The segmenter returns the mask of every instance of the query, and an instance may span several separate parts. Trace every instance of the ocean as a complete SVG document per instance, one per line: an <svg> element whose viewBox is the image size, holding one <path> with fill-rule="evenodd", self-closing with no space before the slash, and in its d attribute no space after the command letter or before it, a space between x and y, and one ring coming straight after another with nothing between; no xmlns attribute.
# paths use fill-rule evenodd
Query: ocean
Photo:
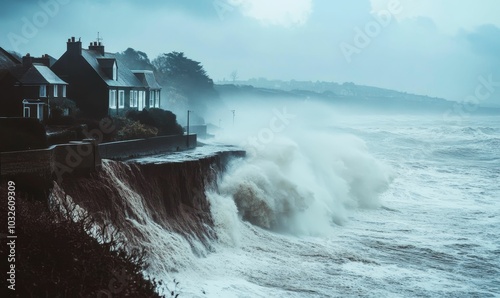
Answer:
<svg viewBox="0 0 500 298"><path fill-rule="evenodd" d="M183 297L498 297L500 293L500 162L500 117L472 116L458 122L447 122L438 116L369 116L349 117L333 120L331 125L304 139L277 138L262 151L234 164L220 180L218 193L208 193L218 236L212 252L196 257L186 250L175 252L171 258L189 259L188 264L162 278L175 278L179 283L175 291ZM311 145L311 139L322 139Z"/></svg>

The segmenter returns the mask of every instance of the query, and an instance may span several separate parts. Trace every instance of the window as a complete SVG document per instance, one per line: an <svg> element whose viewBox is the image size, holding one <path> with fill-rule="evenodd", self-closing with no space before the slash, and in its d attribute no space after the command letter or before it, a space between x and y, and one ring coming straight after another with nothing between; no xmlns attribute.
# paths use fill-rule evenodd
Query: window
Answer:
<svg viewBox="0 0 500 298"><path fill-rule="evenodd" d="M113 80L117 81L118 80L118 76L117 67L116 60L113 64Z"/></svg>
<svg viewBox="0 0 500 298"><path fill-rule="evenodd" d="M58 85L54 85L53 88L54 90L53 91L54 97L58 97Z"/></svg>
<svg viewBox="0 0 500 298"><path fill-rule="evenodd" d="M134 91L134 107L137 107L138 105L138 91Z"/></svg>
<svg viewBox="0 0 500 298"><path fill-rule="evenodd" d="M139 91L139 107L138 105L139 110L143 110L143 109L145 105L144 91Z"/></svg>
<svg viewBox="0 0 500 298"><path fill-rule="evenodd" d="M62 97L66 97L66 90L67 86L65 85L63 85L62 88Z"/></svg>
<svg viewBox="0 0 500 298"><path fill-rule="evenodd" d="M37 117L41 122L44 118L43 110L44 112L44 110L42 105L40 104L38 104L36 105L37 109Z"/></svg>
<svg viewBox="0 0 500 298"><path fill-rule="evenodd" d="M119 108L124 108L125 98L125 91L121 90L120 89L118 94L119 96Z"/></svg>
<svg viewBox="0 0 500 298"><path fill-rule="evenodd" d="M155 107L160 108L160 90L156 90L158 91L155 91L156 95L155 102Z"/></svg>
<svg viewBox="0 0 500 298"><path fill-rule="evenodd" d="M130 90L129 99L129 107L134 107L133 96L133 92L134 91Z"/></svg>
<svg viewBox="0 0 500 298"><path fill-rule="evenodd" d="M155 92L156 91L150 91L149 103L149 107L152 108L154 107L154 102L155 96L154 98Z"/></svg>
<svg viewBox="0 0 500 298"><path fill-rule="evenodd" d="M39 96L42 97L46 97L47 95L47 86L45 85L41 85L39 91Z"/></svg>
<svg viewBox="0 0 500 298"><path fill-rule="evenodd" d="M109 93L109 108L114 109L118 108L116 106L116 90L110 90Z"/></svg>

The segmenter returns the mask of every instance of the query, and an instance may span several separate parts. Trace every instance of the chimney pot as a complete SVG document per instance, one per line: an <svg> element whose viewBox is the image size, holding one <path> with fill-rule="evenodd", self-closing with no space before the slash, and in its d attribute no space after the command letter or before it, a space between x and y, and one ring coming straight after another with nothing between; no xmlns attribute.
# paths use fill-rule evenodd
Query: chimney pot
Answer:
<svg viewBox="0 0 500 298"><path fill-rule="evenodd" d="M81 40L77 41L76 41L75 37L70 37L72 38L68 39L67 50L70 54L80 56L82 51L82 47Z"/></svg>

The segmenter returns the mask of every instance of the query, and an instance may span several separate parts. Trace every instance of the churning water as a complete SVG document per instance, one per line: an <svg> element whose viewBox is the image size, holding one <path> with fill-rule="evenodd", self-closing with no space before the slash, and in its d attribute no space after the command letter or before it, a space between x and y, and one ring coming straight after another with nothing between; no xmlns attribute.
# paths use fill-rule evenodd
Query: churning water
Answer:
<svg viewBox="0 0 500 298"><path fill-rule="evenodd" d="M219 192L207 191L218 237L214 251L203 257L189 257L193 261L173 274L180 282L180 294L187 297L336 297L343 296L388 297L498 297L500 293L500 158L500 118L480 117L465 119L460 123L447 123L438 118L413 116L409 117L362 117L339 119L326 129L293 137L278 137L263 150L253 152L244 160L235 161L219 182ZM191 254L186 250L176 254Z"/></svg>

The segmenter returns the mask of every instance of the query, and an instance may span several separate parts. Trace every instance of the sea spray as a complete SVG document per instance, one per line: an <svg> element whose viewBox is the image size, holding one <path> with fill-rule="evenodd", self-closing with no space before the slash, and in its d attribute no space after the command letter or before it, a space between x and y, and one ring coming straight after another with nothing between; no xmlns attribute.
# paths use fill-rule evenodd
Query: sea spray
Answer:
<svg viewBox="0 0 500 298"><path fill-rule="evenodd" d="M381 206L378 197L388 186L393 177L392 170L371 156L365 143L360 139L351 135L320 132L295 133L293 137L279 136L262 150L249 150L250 154L246 159L234 161L219 182L219 194L208 194L212 203L233 210L235 205L240 218L260 227L287 233L313 235L323 234L332 228L332 223L341 224L345 221L349 211L358 208L372 208ZM237 239L234 230L234 216L226 214L231 210L219 211L212 206L212 214L220 221L215 224L230 229L224 233L226 238ZM224 197L229 202L222 202Z"/></svg>

